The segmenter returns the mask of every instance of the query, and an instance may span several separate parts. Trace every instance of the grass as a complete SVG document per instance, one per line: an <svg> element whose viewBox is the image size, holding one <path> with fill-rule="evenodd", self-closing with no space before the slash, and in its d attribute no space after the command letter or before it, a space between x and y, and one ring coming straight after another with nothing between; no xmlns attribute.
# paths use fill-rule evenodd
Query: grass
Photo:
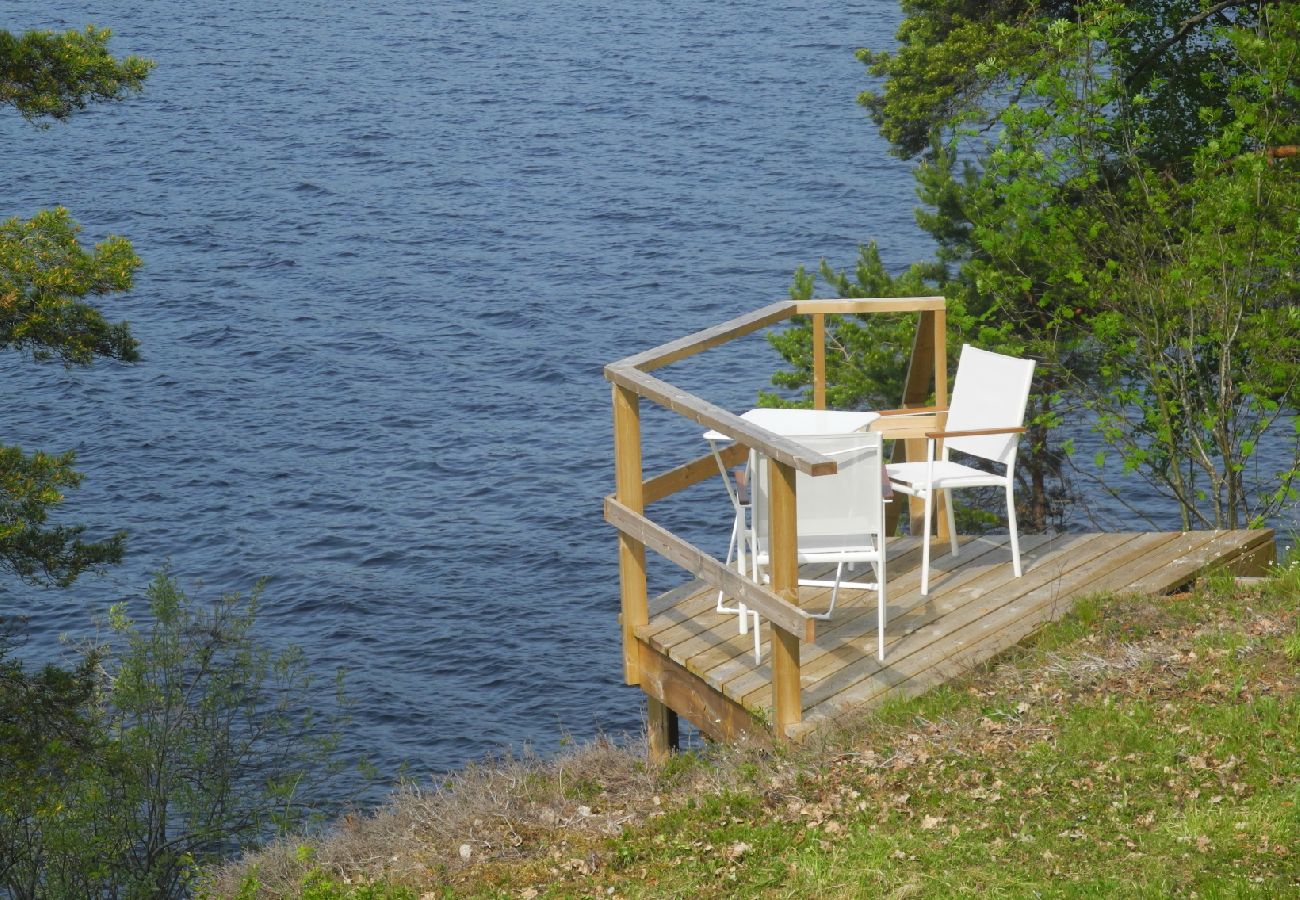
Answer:
<svg viewBox="0 0 1300 900"><path fill-rule="evenodd" d="M374 818L346 823L304 855L277 847L228 869L213 884L212 894L229 897L256 870L259 896L300 896L309 876L319 897L980 897L1300 896L1300 569L1289 566L1267 581L1246 587L1215 577L1193 592L1164 599L1097 597L996 662L918 698L880 708L849 730L796 749L719 748L679 757L658 773L642 768L638 750L597 742L556 760L505 760L471 769L434 791L406 790Z"/></svg>

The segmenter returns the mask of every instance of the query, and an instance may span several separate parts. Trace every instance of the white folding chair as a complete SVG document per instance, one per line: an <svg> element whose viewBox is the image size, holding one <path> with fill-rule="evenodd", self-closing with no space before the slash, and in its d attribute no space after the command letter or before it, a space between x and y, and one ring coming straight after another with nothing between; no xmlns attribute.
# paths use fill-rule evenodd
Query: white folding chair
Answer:
<svg viewBox="0 0 1300 900"><path fill-rule="evenodd" d="M834 609L841 586L878 592L878 656L883 661L886 618L886 573L881 435L859 432L849 434L796 436L791 439L837 462L836 474L814 477L799 472L796 476L797 563L837 563L835 580L799 580L800 586L825 586L833 588L828 611L814 617L828 620ZM757 581L764 577L771 560L771 539L768 513L770 498L767 463L750 466L753 473L753 577ZM875 582L843 581L844 564L869 562L874 570ZM756 634L759 615L750 610ZM756 662L759 657L756 638Z"/></svg>
<svg viewBox="0 0 1300 900"><path fill-rule="evenodd" d="M921 593L928 594L932 509L935 490L945 493L952 556L959 553L950 492L955 489L986 486L999 486L1005 490L1014 575L1022 576L1013 490L1015 460L1035 365L1035 361L1011 357L963 345L946 420L940 429L927 432L927 460L887 465L888 477L893 490L924 499L924 534ZM1004 467L1003 474L992 473L949 460L953 450L993 462ZM943 441L941 458L936 459L936 441Z"/></svg>

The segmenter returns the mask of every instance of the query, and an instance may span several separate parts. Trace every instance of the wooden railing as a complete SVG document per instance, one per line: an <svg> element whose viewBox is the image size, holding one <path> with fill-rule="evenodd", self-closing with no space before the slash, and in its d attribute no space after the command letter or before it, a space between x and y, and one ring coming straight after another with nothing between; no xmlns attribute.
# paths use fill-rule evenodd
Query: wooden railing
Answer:
<svg viewBox="0 0 1300 900"><path fill-rule="evenodd" d="M795 473L822 476L836 472L836 462L653 376L649 372L798 315L810 315L813 335L813 391L815 408L825 408L825 319L826 315L874 313L921 313L902 402L917 407L927 401L932 374L936 406L945 407L947 387L944 298L841 299L779 302L708 329L607 365L604 376L611 382L614 423L615 493L605 501L605 518L619 530L621 616L626 684L642 684L636 630L648 622L646 552L647 546L706 583L743 602L772 624L773 719L778 735L801 720L800 675L800 643L815 639L815 620L798 605ZM703 426L730 436L737 442L721 452L727 466L741 463L753 448L770 466L770 585L759 584L652 521L645 514L647 505L721 473L711 453L647 479L643 472L640 403L643 397Z"/></svg>

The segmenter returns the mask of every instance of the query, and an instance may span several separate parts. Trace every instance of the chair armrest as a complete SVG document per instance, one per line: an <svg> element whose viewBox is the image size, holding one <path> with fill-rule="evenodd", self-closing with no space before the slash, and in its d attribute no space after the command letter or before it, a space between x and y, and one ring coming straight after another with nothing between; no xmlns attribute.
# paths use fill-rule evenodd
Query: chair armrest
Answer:
<svg viewBox="0 0 1300 900"><path fill-rule="evenodd" d="M879 416L884 417L916 415L929 415L947 411L947 407L917 407L915 408L907 408L876 411Z"/></svg>
<svg viewBox="0 0 1300 900"><path fill-rule="evenodd" d="M932 439L943 439L957 437L993 435L999 434L1022 433L1026 431L1026 427L1006 427L1000 428L953 431L940 431L926 432L925 437Z"/></svg>
<svg viewBox="0 0 1300 900"><path fill-rule="evenodd" d="M893 440L921 439L930 431L943 428L948 412L947 407L924 407L882 411L879 417L868 427L868 431L881 433L883 438Z"/></svg>
<svg viewBox="0 0 1300 900"><path fill-rule="evenodd" d="M918 416L900 416L877 419L871 423L867 430L881 434L884 439L892 440L924 438L925 434L943 426L942 413L937 415L932 413Z"/></svg>

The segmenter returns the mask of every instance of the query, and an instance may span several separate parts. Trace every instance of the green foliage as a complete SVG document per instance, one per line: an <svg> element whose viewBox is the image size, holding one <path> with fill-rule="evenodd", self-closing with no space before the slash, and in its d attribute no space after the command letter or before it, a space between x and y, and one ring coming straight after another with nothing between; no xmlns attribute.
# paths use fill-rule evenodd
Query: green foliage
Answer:
<svg viewBox="0 0 1300 900"><path fill-rule="evenodd" d="M868 315L826 316L827 354L827 406L838 409L897 407L916 329L916 314L872 314ZM823 259L818 274L829 287L830 296L859 298L934 295L937 291L933 283L942 278L942 266L915 266L901 277L890 276L886 271L874 242L860 249L858 262L852 275L836 271ZM769 341L792 369L774 373L773 384L786 389L803 389L801 400L796 405L810 406L812 401L811 324L807 317L796 317L789 328L769 335ZM796 300L813 299L817 277L800 266L789 293ZM779 394L763 393L763 405L787 405Z"/></svg>
<svg viewBox="0 0 1300 900"><path fill-rule="evenodd" d="M127 896L154 896L127 875L132 841L121 825L124 785L130 783L130 763L122 753L105 700L101 652L91 648L71 670L51 665L32 673L13 655L17 622L0 617L0 869L0 885L10 897L83 898L125 890ZM89 253L77 245L78 228L64 209L40 212L27 221L12 218L0 224L0 347L29 353L36 359L60 358L65 365L85 365L98 356L133 362L137 350L125 323L111 324L83 298L128 289L139 262L126 241L112 237ZM72 454L25 453L20 447L0 446L0 568L29 583L66 586L84 572L121 560L125 535L120 532L100 541L83 541L84 526L48 525L48 515L80 481ZM92 101L114 99L139 88L151 64L131 57L118 63L107 54L108 31L90 28L84 32L11 34L0 30L0 103L14 106L29 121L63 118Z"/></svg>
<svg viewBox="0 0 1300 900"><path fill-rule="evenodd" d="M1024 475L1032 486L1029 522L1040 523L1070 495L1063 479L1064 449L1049 446L1049 430L1086 405L1117 463L1178 503L1185 526L1240 527L1265 520L1299 498L1300 439L1290 395L1300 375L1300 274L1300 167L1263 151L1300 141L1300 8L1296 4L1186 0L1055 2L1051 0L907 0L896 53L862 53L864 62L885 84L860 98L900 156L918 157L919 222L938 242L938 263L925 268L952 307L951 326L969 341L1038 360ZM828 396L895 406L888 351L904 342L894 338L841 341L862 363L828 363ZM778 336L774 342L800 374L810 357L805 328ZM848 297L850 284L823 264L823 276ZM1262 467L1258 450L1266 440L1279 466ZM812 280L800 269L795 291L806 295ZM781 386L803 386L797 375L778 373ZM881 384L885 397L872 397L871 384Z"/></svg>
<svg viewBox="0 0 1300 900"><path fill-rule="evenodd" d="M79 667L29 673L11 656L12 638L0 639L0 891L13 898L171 897L184 895L198 866L303 820L298 791L332 771L324 762L333 744L302 702L309 689L303 657L295 650L274 654L254 639L259 590L246 600L234 595L200 607L164 572L149 586L149 623L138 628L119 606L110 615L117 644L88 651ZM98 357L133 363L139 356L127 322L111 323L88 299L128 290L141 263L126 240L112 236L89 251L78 243L79 227L62 208L0 222L0 347L70 366L88 366ZM81 480L72 454L26 453L18 447L0 447L0 567L27 582L66 586L84 571L121 560L124 534L96 542L82 540L83 527L47 524L48 515ZM118 61L107 52L108 31L91 27L84 31L0 33L0 103L14 106L30 123L63 119L92 102L119 99L139 89L153 64L132 56Z"/></svg>
<svg viewBox="0 0 1300 900"><path fill-rule="evenodd" d="M1012 324L1061 381L1093 409L1103 437L1119 451L1123 464L1177 501L1186 526L1239 527L1271 515L1295 497L1292 485L1300 460L1300 442L1273 426L1286 422L1284 399L1300 374L1300 320L1290 310L1300 286L1293 264L1300 241L1300 172L1292 165L1269 165L1259 149L1293 133L1299 76L1295 8L1271 11L1260 34L1225 28L1216 33L1220 50L1238 49L1224 93L1231 118L1204 107L1200 116L1212 125L1206 144L1183 147L1175 178L1166 149L1155 149L1146 118L1124 112L1144 106L1128 90L1132 79L1111 62L1127 42L1136 12L1118 4L1100 1L1081 10L1079 23L1059 22L1046 33L1021 105L1009 107L998 118L1003 130L986 155L979 176L962 184L964 213L970 225L970 256L963 271L986 297L990 313ZM1247 472L1264 434L1289 444L1281 470Z"/></svg>
<svg viewBox="0 0 1300 900"><path fill-rule="evenodd" d="M1222 30L1228 22L1244 32L1256 31L1274 11L1256 0L1214 3L1212 10L1199 0L1136 0L1124 3L1079 2L1072 0L903 0L904 20L898 32L899 48L894 52L858 51L871 73L884 80L883 89L865 91L859 98L899 156L914 157L930 150L933 134L958 132L981 135L995 129L1008 106L1033 110L1033 99L1082 49L1111 74L1119 88L1114 108L1095 120L1102 126L1111 113L1121 113L1152 138L1143 151L1154 164L1179 164L1188 148L1203 144L1211 134L1204 110L1212 117L1231 108L1228 84L1242 72L1238 61L1225 47ZM1088 44L1073 41L1080 33Z"/></svg>
<svg viewBox="0 0 1300 900"><path fill-rule="evenodd" d="M79 227L65 209L40 211L29 220L11 218L0 223L0 347L28 353L37 360L60 359L66 366L90 364L97 356L133 363L139 356L126 322L111 323L85 298L129 290L140 261L126 240L112 236L88 252L78 242ZM120 532L98 541L83 540L84 526L46 525L49 514L63 499L63 491L80 483L71 454L24 453L19 447L0 446L0 568L30 583L67 586L85 571L120 561L126 536ZM13 105L29 122L44 118L62 119L93 101L117 99L140 88L152 64L131 56L118 62L106 52L109 31L92 27L83 32L31 32L18 36L0 30L0 104Z"/></svg>
<svg viewBox="0 0 1300 900"><path fill-rule="evenodd" d="M12 105L30 122L46 117L62 120L93 102L121 99L130 92L140 91L153 62L132 56L117 61L108 53L107 46L111 31L90 26L83 31L70 30L66 32L35 31L17 35L0 30L0 104Z"/></svg>
<svg viewBox="0 0 1300 900"><path fill-rule="evenodd" d="M109 759L97 703L99 695L98 655L90 652L78 667L65 669L50 665L30 673L11 654L14 638L11 626L0 637L0 883L12 897L76 898L94 895L106 860L114 858L124 848L95 826L95 819L111 811L98 771ZM34 856L38 848L47 860L39 870Z"/></svg>
<svg viewBox="0 0 1300 900"><path fill-rule="evenodd" d="M0 666L0 764L0 884L15 898L115 896L160 898L184 896L198 867L301 824L309 811L300 801L337 770L329 761L336 739L338 720L318 722L306 701L313 691L302 654L296 648L274 653L254 637L260 590L245 598L234 594L203 605L187 596L168 573L161 573L148 588L148 621L138 626L119 604L109 614L115 642L90 653L80 667L70 672L52 668L31 676L13 661Z"/></svg>
<svg viewBox="0 0 1300 900"><path fill-rule="evenodd" d="M46 525L49 511L64 499L63 489L79 485L82 476L71 467L75 458L72 452L56 455L37 452L25 454L20 447L0 445L0 567L28 582L64 586L70 584L84 571L120 561L126 534L120 531L104 541L83 541L84 526Z"/></svg>
<svg viewBox="0 0 1300 900"><path fill-rule="evenodd" d="M304 879L300 895L301 900L417 900L418 895L409 888L382 883L355 885L344 884L325 873L317 871L310 874Z"/></svg>
<svg viewBox="0 0 1300 900"><path fill-rule="evenodd" d="M1283 650L1284 654L1289 661L1294 664L1300 664L1300 622L1299 621L1288 636L1284 640Z"/></svg>
<svg viewBox="0 0 1300 900"><path fill-rule="evenodd" d="M897 35L900 47L896 53L859 50L858 55L874 75L885 79L883 91L864 91L859 98L899 156L915 156L928 148L933 131L957 123L985 123L991 116L985 105L998 96L1013 96L1021 82L1006 70L1005 61L1025 54L1026 33L1016 25L1039 18L1047 20L1067 14L1073 4L1065 0L1042 2L1035 0L1002 0L991 4L980 0L903 0L904 20Z"/></svg>
<svg viewBox="0 0 1300 900"><path fill-rule="evenodd" d="M130 290L134 273L141 263L126 240L113 236L96 246L93 253L82 248L76 239L80 228L63 208L41 211L29 220L11 219L0 224L0 347L31 351L36 359L60 358L66 365L89 365L97 356L129 362L138 360L137 346L125 322L109 323L97 309L83 302L83 297Z"/></svg>

